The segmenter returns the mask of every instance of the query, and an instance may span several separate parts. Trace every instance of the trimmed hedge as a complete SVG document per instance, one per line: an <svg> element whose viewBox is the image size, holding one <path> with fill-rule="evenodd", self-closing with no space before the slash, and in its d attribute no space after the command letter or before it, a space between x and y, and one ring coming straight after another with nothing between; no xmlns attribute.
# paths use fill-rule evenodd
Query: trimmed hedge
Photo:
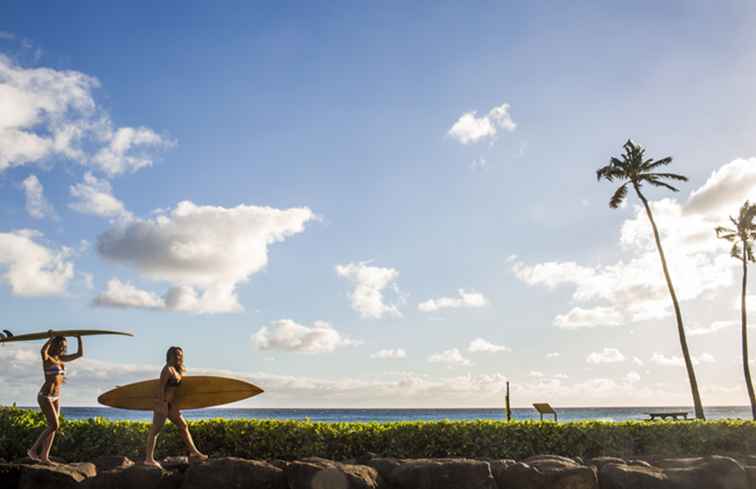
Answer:
<svg viewBox="0 0 756 489"><path fill-rule="evenodd" d="M212 419L190 422L191 431L199 448L212 456L233 456L251 459L291 459L313 456L342 460L358 457L368 452L391 457L414 458L462 456L473 458L508 458L521 459L538 454L592 457L601 455L628 456L658 455L663 456L682 456L720 454L746 454L756 452L756 422L736 420L675 422L657 421L600 422L596 421L561 423L546 422L462 421L371 423L324 423L301 421ZM64 421L52 452L70 461L90 460L101 455L124 455L134 459L142 458L149 422L115 421L97 419ZM44 427L44 418L39 412L15 408L0 408L0 458L10 460L22 457ZM168 423L158 442L158 457L181 454L185 451L176 429Z"/></svg>

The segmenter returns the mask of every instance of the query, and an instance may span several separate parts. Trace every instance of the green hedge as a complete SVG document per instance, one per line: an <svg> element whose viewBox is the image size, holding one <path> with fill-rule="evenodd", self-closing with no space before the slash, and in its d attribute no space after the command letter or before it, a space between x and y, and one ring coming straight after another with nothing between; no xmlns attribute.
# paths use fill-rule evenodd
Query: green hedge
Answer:
<svg viewBox="0 0 756 489"><path fill-rule="evenodd" d="M589 457L604 455L624 456L653 455L677 456L719 454L744 454L756 452L756 422L738 420L673 422L602 422L595 421L563 423L544 422L462 421L374 423L320 423L307 421L241 420L212 419L190 423L193 436L200 449L213 456L234 456L253 459L288 459L316 456L340 460L355 458L368 452L386 456L413 458L460 456L475 458L524 458L537 454L554 454ZM123 455L136 459L141 458L149 424L144 422L112 421L98 419L63 421L61 431L56 439L53 454L69 460L90 460L99 455ZM22 456L44 427L44 419L39 412L13 408L0 408L0 458L11 460ZM158 442L158 456L179 455L185 451L175 428L168 424Z"/></svg>

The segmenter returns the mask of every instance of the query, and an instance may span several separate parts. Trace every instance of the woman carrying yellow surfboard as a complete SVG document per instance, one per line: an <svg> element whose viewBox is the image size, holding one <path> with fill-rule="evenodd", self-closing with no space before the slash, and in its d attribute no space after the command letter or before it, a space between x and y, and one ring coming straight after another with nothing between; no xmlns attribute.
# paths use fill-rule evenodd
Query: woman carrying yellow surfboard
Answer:
<svg viewBox="0 0 756 489"><path fill-rule="evenodd" d="M52 336L43 346L41 350L45 380L37 396L37 401L47 421L47 426L37 439L32 447L27 451L27 455L32 459L38 462L55 465L50 459L49 455L56 433L59 428L61 386L64 380L65 372L65 363L75 360L83 356L83 344L81 336L76 336L78 343L77 353L71 354L66 354L67 346L67 339L62 336Z"/></svg>
<svg viewBox="0 0 756 489"><path fill-rule="evenodd" d="M180 347L171 346L166 353L166 363L161 372L158 392L153 410L153 419L152 426L149 432L146 447L145 464L160 467L159 463L153 458L158 435L168 418L177 428L189 451L189 462L207 460L207 456L200 452L194 444L188 425L175 402L176 389L181 383L185 371L183 351Z"/></svg>

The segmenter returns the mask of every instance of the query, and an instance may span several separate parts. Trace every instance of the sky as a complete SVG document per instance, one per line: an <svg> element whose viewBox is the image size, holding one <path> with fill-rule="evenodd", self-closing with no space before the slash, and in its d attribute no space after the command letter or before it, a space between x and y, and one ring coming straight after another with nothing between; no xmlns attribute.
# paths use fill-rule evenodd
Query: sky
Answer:
<svg viewBox="0 0 756 489"><path fill-rule="evenodd" d="M183 346L189 371L247 378L267 391L239 407L503 407L506 381L511 383L513 407L546 401L558 406L691 405L691 399L670 302L648 223L635 195L620 210L607 207L614 185L596 181L595 172L631 138L645 146L651 158L674 157L671 170L689 177L677 193L645 188L662 232L705 405L746 405L739 332L740 268L713 232L749 198L756 201L756 6L748 2L582 2L568 7L554 2L275 3L138 2L4 2L0 12L0 327L18 334L52 329L101 328L130 331L136 336L85 338L85 358L71 364L63 394L66 405L95 405L97 395L117 385L158 376L167 347ZM37 342L0 347L0 403L32 404L42 378Z"/></svg>

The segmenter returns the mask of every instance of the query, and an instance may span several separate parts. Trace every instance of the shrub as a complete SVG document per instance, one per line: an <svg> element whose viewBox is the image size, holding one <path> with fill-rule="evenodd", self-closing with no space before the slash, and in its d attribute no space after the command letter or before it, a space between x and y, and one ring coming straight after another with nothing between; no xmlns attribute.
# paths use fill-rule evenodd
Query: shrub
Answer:
<svg viewBox="0 0 756 489"><path fill-rule="evenodd" d="M191 422L190 428L199 448L213 456L233 456L252 459L290 459L312 456L341 460L355 458L369 451L384 456L415 458L460 456L474 458L509 458L522 459L535 454L549 454L590 457L609 455L626 457L647 455L676 456L753 453L756 448L756 422L736 420L675 422L671 421L648 422L644 421L610 422L589 421L562 423L545 422L463 421L370 423L323 423L304 421L210 419ZM89 460L100 455L123 455L136 459L142 458L149 422L113 421L96 418L87 420L63 420L60 433L55 442L54 453L70 460ZM0 458L11 460L22 456L45 425L43 416L35 411L13 408L0 408ZM184 449L176 428L168 424L158 442L157 456L182 454Z"/></svg>

